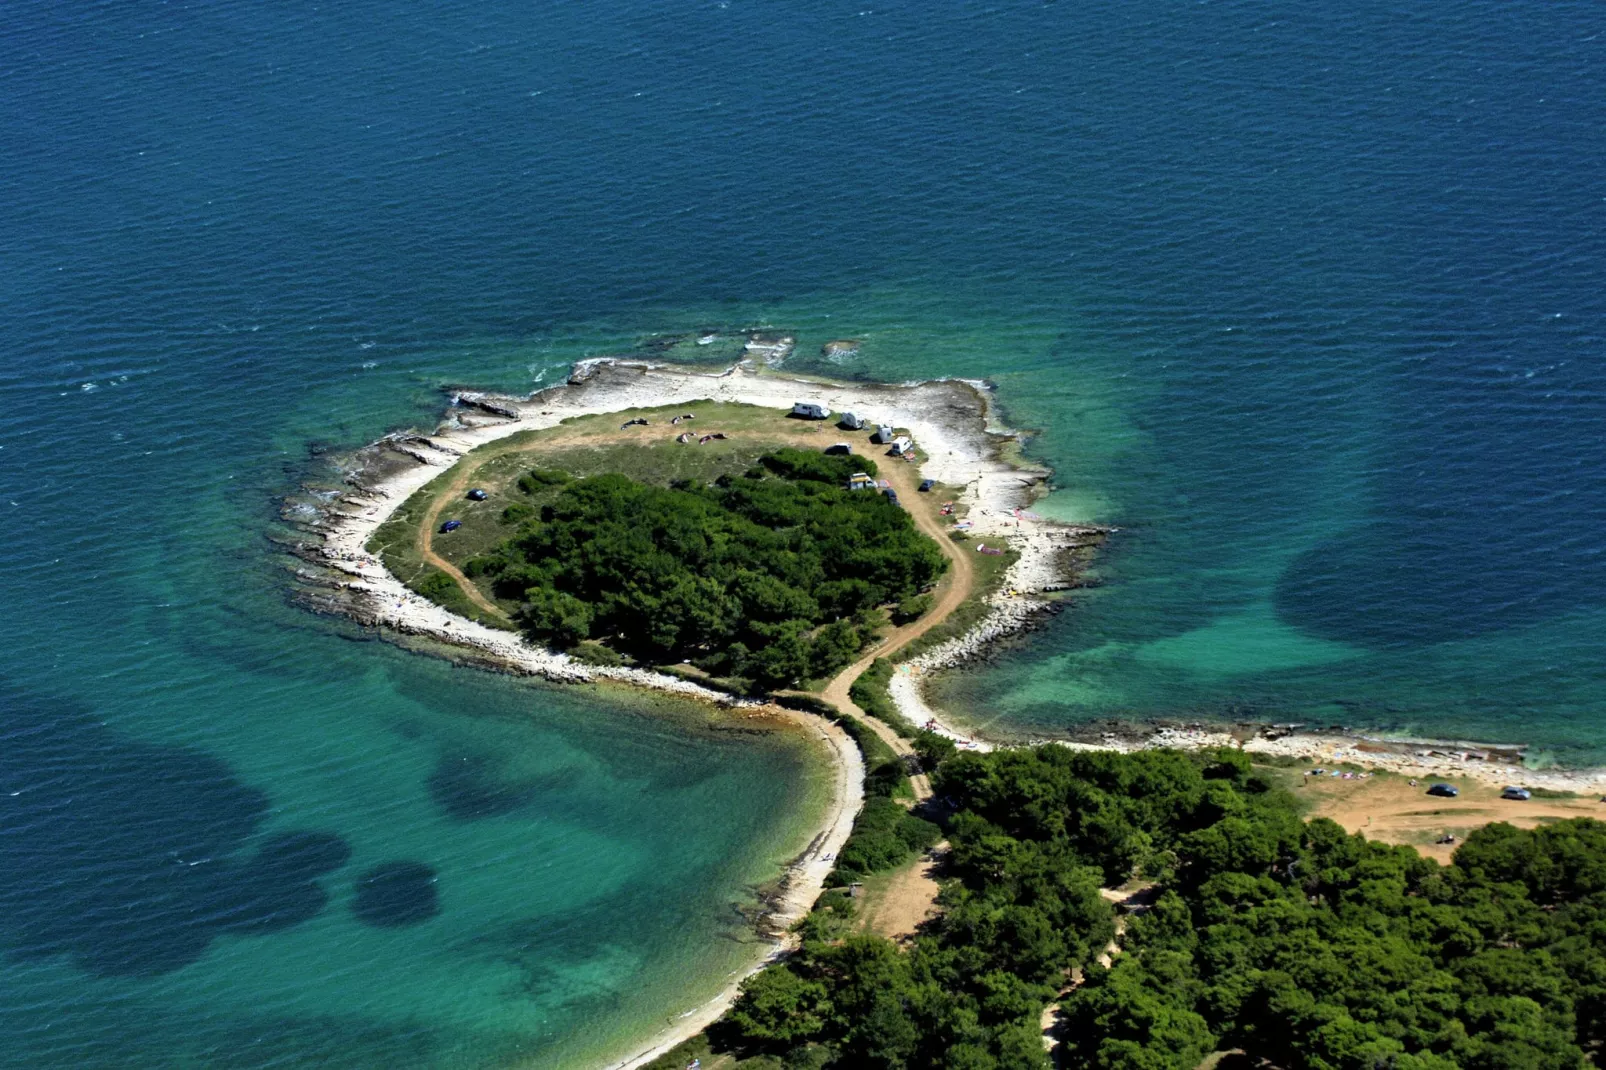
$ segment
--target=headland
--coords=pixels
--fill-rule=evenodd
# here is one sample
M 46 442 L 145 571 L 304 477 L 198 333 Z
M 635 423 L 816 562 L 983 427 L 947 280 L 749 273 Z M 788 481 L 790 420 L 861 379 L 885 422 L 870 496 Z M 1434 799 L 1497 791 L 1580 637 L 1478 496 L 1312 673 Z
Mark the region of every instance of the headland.
M 1059 523 L 1031 511 L 1051 473 L 1021 457 L 1019 435 L 999 424 L 985 383 L 955 379 L 903 384 L 845 383 L 795 376 L 746 361 L 725 369 L 700 369 L 623 359 L 601 359 L 578 364 L 567 382 L 524 398 L 456 390 L 445 418 L 430 432 L 394 432 L 342 460 L 343 486 L 315 491 L 322 515 L 303 526 L 320 539 L 302 547 L 299 599 L 313 609 L 345 615 L 404 643 L 444 644 L 463 661 L 565 683 L 589 682 L 664 690 L 764 716 L 786 717 L 817 733 L 839 773 L 833 800 L 808 848 L 787 868 L 769 899 L 760 930 L 775 940 L 767 954 L 711 1001 L 674 1022 L 641 1054 L 617 1066 L 640 1066 L 710 1024 L 735 1000 L 741 980 L 787 950 L 786 930 L 813 907 L 850 832 L 864 796 L 865 763 L 852 739 L 834 722 L 731 693 L 694 673 L 670 673 L 647 667 L 585 662 L 526 641 L 453 563 L 434 552 L 429 536 L 443 516 L 438 503 L 460 500 L 495 449 L 515 454 L 524 442 L 550 450 L 555 430 L 590 417 L 701 406 L 744 406 L 784 414 L 800 403 L 831 411 L 831 422 L 798 423 L 799 443 L 823 448 L 839 437 L 857 443 L 884 424 L 916 444 L 888 471 L 888 488 L 903 492 L 919 524 L 954 564 L 929 613 L 886 634 L 857 661 L 818 689 L 834 706 L 863 719 L 901 754 L 908 743 L 848 699 L 848 686 L 877 657 L 899 661 L 886 689 L 898 716 L 973 749 L 1047 741 L 1074 748 L 1116 750 L 1235 747 L 1267 759 L 1381 769 L 1411 776 L 1461 778 L 1486 784 L 1518 782 L 1563 792 L 1596 792 L 1606 788 L 1606 770 L 1526 770 L 1521 748 L 1363 737 L 1274 725 L 1121 726 L 1078 739 L 983 738 L 956 714 L 931 706 L 922 683 L 984 654 L 999 639 L 1027 628 L 1060 607 L 1055 594 L 1078 584 L 1078 567 L 1106 536 L 1108 529 Z M 451 607 L 419 593 L 383 561 L 382 531 L 400 516 L 422 533 L 420 563 L 456 581 Z M 644 419 L 610 434 L 611 447 L 687 436 L 684 428 Z M 689 451 L 708 446 L 717 421 L 703 421 L 683 444 Z M 868 420 L 864 429 L 836 430 L 835 416 L 849 412 Z M 913 484 L 928 481 L 937 494 L 922 494 Z M 432 508 L 424 491 L 440 479 Z

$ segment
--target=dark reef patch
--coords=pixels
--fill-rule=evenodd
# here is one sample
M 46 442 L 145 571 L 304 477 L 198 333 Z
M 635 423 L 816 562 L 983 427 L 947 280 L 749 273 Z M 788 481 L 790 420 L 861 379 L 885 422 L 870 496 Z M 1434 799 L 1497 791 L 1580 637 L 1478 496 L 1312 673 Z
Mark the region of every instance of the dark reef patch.
M 498 775 L 501 762 L 487 755 L 442 756 L 428 779 L 428 787 L 432 800 L 452 819 L 462 821 L 507 815 L 528 804 L 534 793 L 530 784 L 509 783 Z
M 289 832 L 269 837 L 258 849 L 255 859 L 248 868 L 251 876 L 249 888 L 243 889 L 236 903 L 229 908 L 225 927 L 238 931 L 269 932 L 285 929 L 316 916 L 328 904 L 329 894 L 315 881 L 317 877 L 341 867 L 351 858 L 351 848 L 345 840 L 332 834 L 309 832 Z
M 379 865 L 364 872 L 357 880 L 353 912 L 362 923 L 376 927 L 401 927 L 420 923 L 438 914 L 440 910 L 436 885 L 436 871 L 426 864 L 410 861 L 399 861 Z
M 236 780 L 225 763 L 201 750 L 150 744 L 115 732 L 87 710 L 63 701 L 0 685 L 0 942 L 13 955 L 29 957 L 69 956 L 77 966 L 100 975 L 152 975 L 178 969 L 202 957 L 213 938 L 224 932 L 266 933 L 283 930 L 317 915 L 328 901 L 316 878 L 344 864 L 350 853 L 344 839 L 328 833 L 288 832 L 269 836 L 247 854 L 270 809 L 265 794 Z
M 1408 525 L 1394 520 L 1375 522 L 1329 539 L 1299 555 L 1280 577 L 1274 594 L 1276 612 L 1283 621 L 1315 635 L 1376 650 L 1408 650 L 1442 642 L 1469 639 L 1512 628 L 1523 627 L 1587 603 L 1598 592 L 1590 589 L 1590 570 L 1581 567 L 1540 580 L 1536 572 L 1503 568 L 1503 561 L 1518 559 L 1529 546 L 1543 544 L 1537 536 L 1525 546 L 1498 547 L 1501 533 L 1483 531 L 1471 524 L 1431 523 L 1420 518 Z

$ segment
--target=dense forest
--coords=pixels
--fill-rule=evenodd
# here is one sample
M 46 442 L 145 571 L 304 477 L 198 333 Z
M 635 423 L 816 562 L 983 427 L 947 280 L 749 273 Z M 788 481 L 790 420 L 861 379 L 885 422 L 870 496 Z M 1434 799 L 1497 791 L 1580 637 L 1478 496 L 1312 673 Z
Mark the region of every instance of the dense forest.
M 918 532 L 907 513 L 878 494 L 846 490 L 850 473 L 874 468 L 869 460 L 784 448 L 764 456 L 750 471 L 705 485 L 652 486 L 616 474 L 571 480 L 565 474 L 537 469 L 519 482 L 525 493 L 557 492 L 531 516 L 516 510 L 510 516 L 520 527 L 495 552 L 469 561 L 468 574 L 490 576 L 496 596 L 520 603 L 516 618 L 529 635 L 562 649 L 592 639 L 649 664 L 690 662 L 715 675 L 742 678 L 758 689 L 775 689 L 826 675 L 848 664 L 886 617 L 879 607 L 905 605 L 935 581 L 948 564 L 938 547 Z
M 1324 819 L 1302 821 L 1293 797 L 1254 772 L 1241 752 L 1112 754 L 1047 747 L 950 757 L 933 774 L 952 851 L 942 911 L 907 948 L 853 931 L 842 916 L 852 908 L 831 897 L 800 927 L 805 941 L 799 954 L 750 978 L 738 1006 L 711 1033 L 717 1045 L 774 1066 L 978 1069 L 1048 1067 L 1038 1018 L 1050 1000 L 1062 1004 L 1062 1065 L 1127 1070 L 1193 1070 L 1213 1051 L 1237 1051 L 1233 1065 L 1344 1070 L 1580 1068 L 1606 1035 L 1606 824 L 1569 820 L 1528 832 L 1497 824 L 1474 833 L 1445 867 L 1405 847 L 1373 843 Z M 1116 932 L 1114 908 L 1099 890 L 1133 880 L 1151 884 L 1133 912 L 1109 969 L 1097 961 Z

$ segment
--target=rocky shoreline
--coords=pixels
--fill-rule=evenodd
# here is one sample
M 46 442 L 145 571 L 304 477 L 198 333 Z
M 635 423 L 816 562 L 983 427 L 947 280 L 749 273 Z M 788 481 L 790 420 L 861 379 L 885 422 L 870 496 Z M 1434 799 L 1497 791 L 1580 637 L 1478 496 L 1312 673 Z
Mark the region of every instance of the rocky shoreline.
M 407 499 L 475 448 L 516 433 L 555 426 L 568 417 L 709 399 L 788 409 L 798 400 L 816 400 L 837 411 L 858 411 L 911 432 L 925 457 L 920 474 L 961 489 L 975 537 L 1010 543 L 1020 551 L 1009 581 L 1025 593 L 1060 581 L 1060 526 L 1023 512 L 1041 491 L 1047 470 L 1004 461 L 1002 447 L 1016 436 L 992 423 L 985 384 L 949 380 L 899 385 L 833 383 L 763 372 L 753 360 L 713 372 L 605 358 L 577 364 L 567 383 L 520 398 L 463 390 L 453 393 L 447 414 L 432 432 L 397 431 L 344 457 L 330 458 L 338 477 L 334 486 L 308 486 L 283 504 L 282 517 L 300 533 L 284 545 L 302 561 L 294 571 L 294 598 L 308 610 L 344 616 L 384 637 L 413 647 L 442 643 L 452 656 L 481 666 L 566 683 L 605 682 L 666 691 L 726 706 L 750 705 L 749 716 L 787 715 L 818 730 L 838 773 L 833 804 L 820 831 L 767 895 L 755 929 L 774 944 L 753 972 L 785 950 L 778 937 L 813 907 L 862 804 L 864 768 L 858 749 L 835 723 L 749 702 L 677 677 L 639 669 L 594 667 L 531 645 L 516 634 L 459 617 L 407 589 L 366 547 L 373 534 Z M 712 1001 L 693 1009 L 642 1052 L 617 1066 L 639 1066 L 713 1022 L 734 1000 L 746 971 Z M 1031 625 L 1047 605 L 1024 599 L 998 604 L 969 645 Z M 749 350 L 772 361 L 792 339 L 754 338 Z
M 1048 469 L 1003 458 L 1016 433 L 996 424 L 985 382 L 949 380 L 897 385 L 839 383 L 780 374 L 751 359 L 716 371 L 604 358 L 576 365 L 567 383 L 520 398 L 469 390 L 455 391 L 444 419 L 433 432 L 397 431 L 339 461 L 340 485 L 311 487 L 285 505 L 284 516 L 308 537 L 289 547 L 305 562 L 297 571 L 296 599 L 311 610 L 342 615 L 382 632 L 423 637 L 451 645 L 479 664 L 564 682 L 607 681 L 668 691 L 728 706 L 737 699 L 682 679 L 644 670 L 589 667 L 525 643 L 515 635 L 458 618 L 409 591 L 366 552 L 366 539 L 407 497 L 475 447 L 523 430 L 550 427 L 572 416 L 705 398 L 784 408 L 796 400 L 818 400 L 834 409 L 874 413 L 912 431 L 924 454 L 920 474 L 957 488 L 974 539 L 1008 545 L 1019 554 L 981 622 L 964 634 L 905 661 L 891 683 L 892 697 L 905 717 L 981 749 L 993 745 L 925 701 L 922 684 L 934 673 L 960 667 L 997 650 L 1000 641 L 1033 628 L 1060 607 L 1050 593 L 1075 585 L 1074 560 L 1110 530 L 1061 524 L 1032 514 L 1029 507 L 1046 488 Z M 1055 739 L 1069 746 L 1110 748 L 1239 745 L 1252 752 L 1320 762 L 1352 761 L 1427 776 L 1461 775 L 1585 792 L 1606 789 L 1606 770 L 1527 770 L 1520 747 L 1377 739 L 1351 733 L 1287 730 L 1271 725 L 1132 725 Z M 779 340 L 755 335 L 756 353 Z

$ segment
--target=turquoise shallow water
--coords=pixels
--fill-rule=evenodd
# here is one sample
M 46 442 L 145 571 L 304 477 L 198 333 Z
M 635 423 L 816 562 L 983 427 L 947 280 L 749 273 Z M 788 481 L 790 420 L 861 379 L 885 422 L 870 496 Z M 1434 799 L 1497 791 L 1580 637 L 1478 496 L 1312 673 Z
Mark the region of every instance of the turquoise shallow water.
M 652 332 L 767 323 L 799 332 L 801 368 L 863 377 L 989 376 L 1006 419 L 1038 432 L 1028 448 L 1059 472 L 1044 511 L 1121 526 L 1096 566 L 1103 586 L 950 695 L 969 719 L 1030 730 L 1115 718 L 1249 717 L 1531 742 L 1559 761 L 1606 761 L 1599 711 L 1606 708 L 1606 405 L 1601 11 L 1589 4 L 1422 6 L 1379 0 L 1290 12 L 1255 3 L 754 5 L 741 0 L 566 6 L 130 4 L 85 8 L 14 3 L 0 47 L 0 512 L 6 516 L 0 758 L 0 1016 L 12 1065 L 551 1065 L 674 1012 L 735 955 L 732 902 L 785 852 L 788 819 L 815 783 L 796 747 L 723 734 L 587 694 L 533 689 L 386 648 L 289 608 L 270 544 L 275 499 L 313 467 L 308 445 L 349 445 L 437 413 L 446 385 L 528 389 L 579 357 L 633 348 Z M 427 865 L 436 882 L 362 883 L 379 865 Z M 825 339 L 862 336 L 860 357 L 837 366 L 812 355 Z
M 754 736 L 693 707 L 511 680 L 399 650 L 288 605 L 290 560 L 270 545 L 279 496 L 318 467 L 307 443 L 332 436 L 351 443 L 440 408 L 438 395 L 393 379 L 377 391 L 262 380 L 254 397 L 238 375 L 170 393 L 136 370 L 93 389 L 41 391 L 39 406 L 12 420 L 5 453 L 27 456 L 7 490 L 17 537 L 9 549 L 4 751 L 0 753 L 0 841 L 5 857 L 0 1010 L 11 1065 L 397 1066 L 586 1065 L 656 1030 L 709 995 L 759 951 L 740 912 L 806 839 L 830 777 L 810 745 L 791 735 Z M 376 897 L 375 870 L 414 865 L 423 880 Z M 486 377 L 507 367 L 501 350 Z

